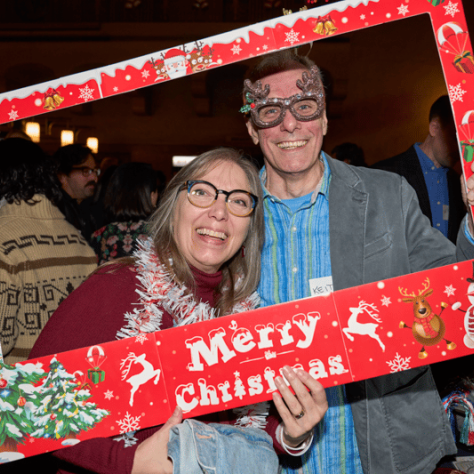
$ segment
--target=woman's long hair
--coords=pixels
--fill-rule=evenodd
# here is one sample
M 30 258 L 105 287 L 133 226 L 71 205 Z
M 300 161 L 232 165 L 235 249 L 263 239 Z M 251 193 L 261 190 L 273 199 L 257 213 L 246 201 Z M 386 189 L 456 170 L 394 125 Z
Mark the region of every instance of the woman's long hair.
M 157 253 L 162 263 L 178 283 L 187 285 L 190 289 L 194 287 L 194 279 L 189 265 L 178 249 L 173 232 L 173 218 L 176 208 L 180 189 L 184 182 L 201 178 L 209 171 L 219 163 L 233 163 L 239 166 L 244 172 L 249 183 L 251 193 L 258 197 L 258 203 L 254 211 L 250 216 L 250 224 L 246 239 L 243 243 L 245 249 L 244 253 L 239 250 L 229 261 L 224 263 L 220 269 L 223 274 L 222 282 L 218 290 L 218 300 L 216 306 L 221 315 L 229 313 L 234 305 L 252 294 L 256 289 L 260 276 L 260 254 L 264 238 L 263 203 L 263 196 L 257 169 L 249 160 L 236 150 L 229 148 L 219 148 L 202 154 L 185 167 L 172 179 L 164 192 L 158 208 L 150 218 L 150 234 L 154 242 Z M 173 266 L 168 263 L 171 257 Z M 240 277 L 239 285 L 236 284 Z
M 147 218 L 153 213 L 154 209 L 151 198 L 151 193 L 157 191 L 158 187 L 157 180 L 158 176 L 150 164 L 144 163 L 133 162 L 124 164 L 116 168 L 111 177 L 107 187 L 104 199 L 105 219 L 106 223 L 117 222 L 136 222 Z

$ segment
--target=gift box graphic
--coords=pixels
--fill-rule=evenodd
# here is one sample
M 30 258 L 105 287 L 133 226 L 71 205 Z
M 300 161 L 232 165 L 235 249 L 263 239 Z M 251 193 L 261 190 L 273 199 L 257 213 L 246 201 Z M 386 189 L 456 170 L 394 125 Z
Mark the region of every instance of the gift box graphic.
M 474 155 L 474 144 L 473 142 L 469 142 L 463 141 L 462 143 L 461 141 L 462 151 L 462 155 L 465 162 L 469 163 L 473 161 Z
M 474 72 L 474 59 L 471 52 L 465 51 L 460 55 L 456 55 L 454 61 L 454 65 L 459 72 L 473 74 Z
M 440 5 L 441 4 L 445 2 L 445 0 L 426 0 L 429 1 L 427 2 L 432 4 L 432 6 L 436 6 L 435 7 Z
M 95 385 L 96 384 L 105 380 L 105 373 L 104 371 L 99 369 L 100 368 L 91 368 L 89 369 L 88 370 L 88 379 L 92 381 Z
M 86 358 L 87 361 L 91 367 L 87 371 L 87 377 L 95 384 L 105 381 L 105 371 L 101 370 L 100 367 L 105 361 L 107 358 L 103 349 L 101 346 L 92 346 L 88 351 Z

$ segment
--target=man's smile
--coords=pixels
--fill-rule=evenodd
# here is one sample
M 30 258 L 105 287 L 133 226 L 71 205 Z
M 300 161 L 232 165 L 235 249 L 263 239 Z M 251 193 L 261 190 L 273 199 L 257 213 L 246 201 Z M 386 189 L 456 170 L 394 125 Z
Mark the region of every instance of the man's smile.
M 279 143 L 276 145 L 281 149 L 294 149 L 298 148 L 303 147 L 308 143 L 308 140 L 301 140 L 297 141 L 287 141 Z

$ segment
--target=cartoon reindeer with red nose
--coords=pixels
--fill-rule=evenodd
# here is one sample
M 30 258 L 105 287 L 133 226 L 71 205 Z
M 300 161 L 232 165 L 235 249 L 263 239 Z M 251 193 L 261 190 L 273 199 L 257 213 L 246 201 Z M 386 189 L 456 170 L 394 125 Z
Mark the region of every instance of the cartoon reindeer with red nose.
M 433 293 L 433 289 L 429 289 L 430 285 L 430 281 L 427 277 L 422 289 L 418 291 L 418 297 L 414 292 L 410 294 L 405 290 L 399 286 L 400 294 L 405 297 L 401 301 L 413 304 L 414 320 L 412 327 L 401 321 L 398 327 L 411 329 L 415 340 L 420 343 L 422 347 L 418 355 L 419 359 L 425 359 L 428 355 L 424 346 L 434 346 L 442 340 L 446 342 L 448 350 L 454 350 L 457 344 L 444 338 L 445 330 L 445 325 L 443 321 L 440 317 L 443 311 L 449 304 L 441 302 L 441 308 L 440 315 L 434 313 L 427 299 Z

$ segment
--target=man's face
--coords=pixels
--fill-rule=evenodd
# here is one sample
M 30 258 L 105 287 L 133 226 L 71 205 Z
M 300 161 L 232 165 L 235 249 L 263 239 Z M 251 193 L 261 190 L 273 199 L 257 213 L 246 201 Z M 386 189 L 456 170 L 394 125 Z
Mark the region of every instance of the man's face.
M 95 172 L 85 176 L 83 170 L 91 169 L 96 170 L 96 164 L 92 155 L 89 155 L 86 161 L 79 165 L 74 166 L 69 175 L 61 174 L 59 175 L 59 179 L 65 192 L 72 198 L 80 202 L 85 199 L 92 196 L 94 194 L 98 178 Z
M 452 121 L 447 124 L 442 124 L 438 118 L 435 118 L 430 124 L 430 132 L 434 138 L 433 143 L 433 155 L 437 162 L 442 166 L 452 168 L 460 158 L 454 121 Z
M 260 144 L 264 157 L 268 176 L 275 172 L 281 176 L 291 174 L 303 175 L 312 173 L 318 165 L 320 151 L 322 146 L 323 138 L 327 131 L 327 120 L 325 111 L 319 119 L 308 122 L 299 121 L 287 110 L 284 120 L 273 128 L 257 129 L 249 119 L 247 123 L 248 131 L 255 144 Z M 262 79 L 263 88 L 267 83 L 270 87 L 269 97 L 286 98 L 302 92 L 296 85 L 297 80 L 302 78 L 303 69 L 294 70 L 281 72 Z

